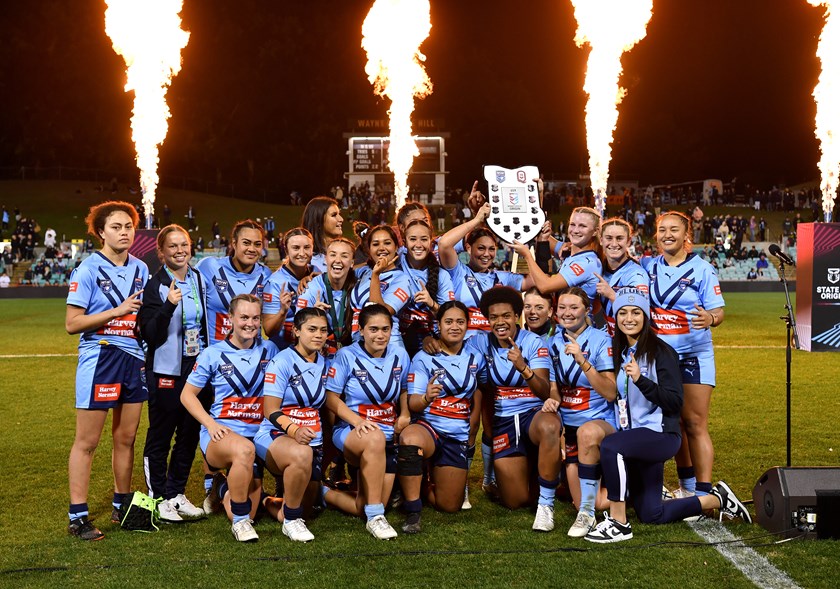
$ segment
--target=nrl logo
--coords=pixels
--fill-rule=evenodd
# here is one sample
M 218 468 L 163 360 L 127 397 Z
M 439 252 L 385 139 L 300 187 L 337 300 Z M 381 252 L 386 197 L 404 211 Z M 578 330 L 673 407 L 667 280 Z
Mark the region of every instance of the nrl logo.
M 840 268 L 828 268 L 827 279 L 831 284 L 835 284 L 840 282 Z

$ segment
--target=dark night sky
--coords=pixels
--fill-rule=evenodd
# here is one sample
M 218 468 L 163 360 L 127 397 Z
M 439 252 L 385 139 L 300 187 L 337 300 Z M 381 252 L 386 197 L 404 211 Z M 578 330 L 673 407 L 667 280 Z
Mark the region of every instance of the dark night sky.
M 192 39 L 183 53 L 183 68 L 168 93 L 172 115 L 169 135 L 161 151 L 162 173 L 245 184 L 313 194 L 339 182 L 346 167 L 344 139 L 348 118 L 384 118 L 387 104 L 374 96 L 365 75 L 360 29 L 371 0 L 186 0 L 182 17 Z M 624 58 L 624 85 L 630 90 L 621 107 L 611 175 L 655 183 L 733 176 L 766 186 L 817 179 L 818 144 L 813 134 L 814 103 L 811 94 L 820 68 L 815 53 L 823 13 L 801 0 L 655 0 L 647 37 Z M 423 47 L 435 92 L 418 105 L 417 116 L 444 120 L 451 137 L 447 144 L 450 181 L 463 186 L 480 175 L 481 164 L 536 164 L 546 174 L 569 179 L 586 170 L 583 80 L 586 52 L 573 45 L 575 22 L 571 3 L 565 0 L 432 0 L 432 33 Z M 123 93 L 124 66 L 104 32 L 104 1 L 4 0 L 0 17 L 0 91 L 5 106 L 0 110 L 0 166 L 61 165 L 131 171 L 134 153 L 128 128 L 132 97 Z

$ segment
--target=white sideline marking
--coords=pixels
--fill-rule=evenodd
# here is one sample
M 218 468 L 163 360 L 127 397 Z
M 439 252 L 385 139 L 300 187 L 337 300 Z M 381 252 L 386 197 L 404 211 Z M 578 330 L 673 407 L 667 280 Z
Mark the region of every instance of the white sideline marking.
M 785 346 L 751 345 L 717 345 L 713 345 L 715 349 L 785 349 Z
M 65 354 L 31 354 L 9 355 L 0 355 L 0 359 L 11 359 L 34 358 L 62 357 L 68 357 L 77 356 L 77 353 L 67 353 Z
M 758 587 L 772 589 L 801 589 L 790 577 L 770 563 L 766 558 L 742 543 L 727 543 L 723 544 L 715 544 L 714 548 L 729 561 L 750 581 Z M 709 543 L 731 542 L 738 539 L 719 522 L 706 520 L 689 524 L 693 531 Z

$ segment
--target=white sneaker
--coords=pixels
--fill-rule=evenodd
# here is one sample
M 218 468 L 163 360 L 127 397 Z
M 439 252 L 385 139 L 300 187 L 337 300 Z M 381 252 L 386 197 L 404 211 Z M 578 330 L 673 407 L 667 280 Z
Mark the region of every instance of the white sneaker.
M 376 539 L 385 540 L 396 538 L 398 534 L 383 515 L 378 515 L 367 521 L 366 528 Z
M 189 519 L 197 519 L 205 517 L 206 514 L 203 509 L 198 508 L 187 499 L 183 493 L 170 500 L 174 505 L 174 507 L 182 518 Z
M 282 530 L 284 534 L 292 540 L 298 542 L 308 542 L 314 540 L 314 536 L 308 529 L 302 517 L 288 522 L 284 521 L 282 525 Z
M 554 507 L 540 504 L 537 507 L 536 517 L 532 526 L 532 530 L 536 531 L 549 532 L 553 530 L 555 526 L 554 519 Z
M 259 539 L 258 535 L 254 529 L 251 520 L 246 518 L 232 525 L 231 529 L 236 540 L 240 542 L 255 542 Z
M 461 508 L 461 510 L 471 510 L 472 506 L 469 497 L 469 487 L 465 485 L 464 499 Z
M 185 521 L 179 514 L 174 504 L 173 500 L 162 500 L 158 505 L 158 512 L 161 520 L 170 523 L 177 523 Z
M 663 484 L 662 491 L 662 500 L 665 501 L 670 500 L 675 498 L 674 493 L 664 485 Z
M 584 511 L 579 511 L 573 524 L 568 531 L 567 535 L 570 537 L 581 538 L 587 535 L 594 527 L 596 523 L 596 517 Z

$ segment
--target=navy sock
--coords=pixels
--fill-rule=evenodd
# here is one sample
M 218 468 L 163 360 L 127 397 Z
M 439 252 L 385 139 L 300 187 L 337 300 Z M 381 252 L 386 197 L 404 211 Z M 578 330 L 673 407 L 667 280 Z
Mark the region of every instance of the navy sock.
M 696 494 L 700 496 L 710 494 L 713 485 L 709 482 L 696 482 L 695 489 L 696 487 Z
M 236 502 L 231 500 L 230 504 L 233 517 L 233 524 L 237 523 L 242 520 L 249 518 L 251 507 L 251 501 L 249 497 L 243 502 Z
M 205 474 L 204 477 L 204 486 L 205 492 L 209 492 L 212 486 L 212 483 L 214 476 L 213 474 Z
M 114 508 L 120 509 L 129 499 L 132 495 L 132 493 L 116 493 L 116 491 L 113 495 L 113 499 L 112 504 Z
M 410 514 L 415 513 L 420 513 L 422 509 L 422 500 L 418 498 L 419 499 L 408 501 L 403 501 L 403 507 L 406 512 Z
M 283 509 L 284 516 L 284 520 L 287 522 L 302 518 L 303 514 L 303 510 L 302 505 L 296 508 L 292 508 L 287 505 L 289 504 L 284 504 Z
M 69 506 L 68 515 L 70 521 L 76 520 L 89 515 L 88 503 L 72 504 L 72 502 Z
M 218 490 L 219 498 L 222 499 L 224 498 L 225 494 L 228 490 L 228 484 L 226 479 L 224 482 L 220 484 Z

